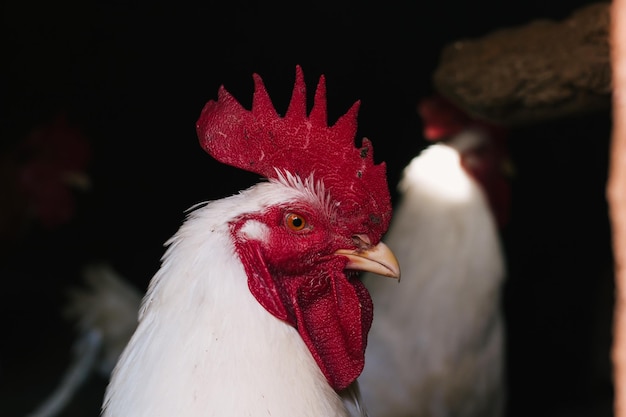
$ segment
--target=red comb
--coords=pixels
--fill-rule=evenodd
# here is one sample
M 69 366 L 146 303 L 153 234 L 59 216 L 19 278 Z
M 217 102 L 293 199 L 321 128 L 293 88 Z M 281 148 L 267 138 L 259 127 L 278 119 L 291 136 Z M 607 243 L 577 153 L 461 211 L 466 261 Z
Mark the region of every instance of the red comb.
M 320 76 L 312 110 L 307 117 L 306 89 L 302 69 L 297 65 L 295 84 L 288 110 L 283 118 L 275 110 L 261 78 L 257 74 L 253 75 L 255 87 L 251 111 L 246 109 L 222 86 L 219 90 L 217 101 L 210 101 L 205 105 L 196 126 L 201 146 L 215 159 L 226 164 L 262 175 L 267 178 L 278 178 L 276 170 L 287 171 L 304 179 L 314 174 L 317 179 L 322 180 L 335 199 L 340 199 L 342 211 L 354 212 L 367 210 L 371 221 L 386 229 L 391 212 L 384 162 L 375 166 L 371 142 L 364 137 L 361 148 L 356 148 L 354 141 L 357 129 L 358 100 L 332 127 L 327 125 L 326 89 L 324 76 Z
M 435 95 L 421 100 L 418 105 L 418 112 L 422 119 L 424 127 L 424 135 L 426 139 L 433 141 L 444 139 L 456 134 L 465 129 L 473 120 L 459 108 L 443 97 L 438 95 Z
M 424 128 L 423 133 L 425 138 L 431 141 L 445 140 L 470 127 L 479 128 L 487 132 L 494 137 L 504 137 L 507 133 L 504 127 L 488 121 L 475 118 L 471 116 L 452 102 L 444 97 L 439 95 L 434 95 L 421 100 L 418 105 L 418 112 L 422 119 Z

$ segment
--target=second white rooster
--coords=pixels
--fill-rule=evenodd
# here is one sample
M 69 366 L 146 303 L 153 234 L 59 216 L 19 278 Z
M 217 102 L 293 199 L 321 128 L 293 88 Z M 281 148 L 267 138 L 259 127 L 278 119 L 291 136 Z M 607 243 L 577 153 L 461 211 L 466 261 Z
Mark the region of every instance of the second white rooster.
M 393 249 L 404 271 L 401 284 L 373 280 L 367 273 L 363 279 L 374 300 L 375 318 L 369 337 L 364 370 L 359 380 L 365 403 L 373 417 L 452 417 L 494 417 L 503 415 L 505 399 L 504 376 L 504 323 L 501 308 L 501 291 L 505 273 L 505 263 L 494 212 L 506 211 L 509 194 L 489 199 L 484 191 L 503 191 L 501 139 L 479 123 L 473 123 L 464 117 L 461 127 L 458 112 L 439 99 L 423 102 L 421 110 L 425 123 L 425 135 L 430 139 L 441 139 L 444 135 L 447 140 L 430 145 L 405 168 L 399 187 L 401 198 L 385 241 Z M 435 123 L 444 123 L 448 129 L 436 129 Z M 442 112 L 452 112 L 443 117 Z

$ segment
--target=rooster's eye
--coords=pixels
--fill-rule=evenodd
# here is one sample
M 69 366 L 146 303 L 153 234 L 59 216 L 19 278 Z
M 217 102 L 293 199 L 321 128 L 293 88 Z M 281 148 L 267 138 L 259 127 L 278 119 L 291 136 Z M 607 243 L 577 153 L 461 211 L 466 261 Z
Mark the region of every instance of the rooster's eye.
M 290 230 L 295 231 L 301 231 L 308 225 L 304 217 L 298 214 L 294 213 L 288 213 L 285 218 L 286 225 Z

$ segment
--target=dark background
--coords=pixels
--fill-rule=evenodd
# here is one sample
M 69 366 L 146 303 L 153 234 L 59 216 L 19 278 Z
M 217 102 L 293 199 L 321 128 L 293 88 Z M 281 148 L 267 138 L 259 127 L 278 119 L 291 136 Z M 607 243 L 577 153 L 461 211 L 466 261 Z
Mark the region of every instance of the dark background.
M 5 149 L 61 111 L 90 139 L 93 156 L 88 170 L 93 186 L 91 191 L 78 195 L 78 210 L 71 222 L 51 232 L 33 225 L 27 236 L 0 253 L 0 416 L 24 416 L 51 391 L 68 363 L 74 328 L 60 316 L 67 287 L 80 283 L 80 271 L 85 264 L 103 259 L 143 290 L 158 267 L 164 243 L 182 223 L 185 209 L 198 202 L 227 196 L 255 183 L 258 177 L 216 163 L 199 148 L 194 124 L 205 102 L 214 98 L 221 83 L 246 106 L 251 102 L 253 71 L 261 74 L 277 108 L 284 112 L 291 92 L 296 64 L 301 65 L 311 90 L 322 72 L 326 76 L 331 123 L 360 98 L 359 134 L 374 141 L 376 161 L 387 161 L 392 192 L 403 167 L 425 145 L 415 108 L 419 99 L 433 92 L 431 78 L 443 46 L 458 39 L 477 37 L 499 28 L 524 24 L 536 18 L 562 19 L 589 1 L 569 0 L 503 2 L 497 0 L 363 3 L 347 1 L 273 4 L 238 0 L 222 3 L 54 1 L 8 1 L 1 3 L 0 20 L 0 149 Z M 604 192 L 611 118 L 608 111 L 513 129 L 510 146 L 515 168 L 512 219 L 503 234 L 510 269 L 504 300 L 508 323 L 509 416 L 611 416 L 612 391 L 609 358 L 612 305 L 612 272 L 610 238 Z M 95 375 L 63 416 L 97 416 L 105 381 Z

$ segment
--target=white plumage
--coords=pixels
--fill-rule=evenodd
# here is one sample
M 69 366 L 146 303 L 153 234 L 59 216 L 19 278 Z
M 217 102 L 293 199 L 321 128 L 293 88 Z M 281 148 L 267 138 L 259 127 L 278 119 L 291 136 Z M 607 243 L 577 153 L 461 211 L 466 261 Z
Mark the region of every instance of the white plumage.
M 496 224 L 482 189 L 461 165 L 461 154 L 481 144 L 486 138 L 476 131 L 466 130 L 447 143 L 437 143 L 428 147 L 407 166 L 399 186 L 401 198 L 385 241 L 394 251 L 402 268 L 403 279 L 401 283 L 377 281 L 367 274 L 363 279 L 374 300 L 375 316 L 369 338 L 364 372 L 359 379 L 365 403 L 373 417 L 413 416 L 418 417 L 494 417 L 502 415 L 504 402 L 504 327 L 501 309 L 501 289 L 505 273 L 505 265 Z
M 103 417 L 319 416 L 332 417 L 365 416 L 355 381 L 363 367 L 366 339 L 372 320 L 371 298 L 357 275 L 361 270 L 399 279 L 399 266 L 393 253 L 380 241 L 391 220 L 391 205 L 384 164 L 374 164 L 371 142 L 364 138 L 360 148 L 354 147 L 358 102 L 331 127 L 327 123 L 324 77 L 320 77 L 312 110 L 308 115 L 303 72 L 297 67 L 292 99 L 284 117 L 277 115 L 260 77 L 254 74 L 255 89 L 251 111 L 243 108 L 222 86 L 217 101 L 207 102 L 196 125 L 201 146 L 218 161 L 262 175 L 266 180 L 236 195 L 195 207 L 177 233 L 168 241 L 161 267 L 152 279 L 140 307 L 138 325 L 114 369 L 104 397 Z
M 171 239 L 160 270 L 153 279 L 142 304 L 139 327 L 117 365 L 105 399 L 104 417 L 132 416 L 136 417 L 183 416 L 187 417 L 232 416 L 347 416 L 341 399 L 329 385 L 296 330 L 267 312 L 250 293 L 246 274 L 229 235 L 228 222 L 241 214 L 260 211 L 269 205 L 285 203 L 303 197 L 303 192 L 276 182 L 259 184 L 237 195 L 210 203 L 194 211 L 175 236 Z M 248 392 L 259 392 L 252 398 Z M 263 235 L 252 238 L 263 239 Z
M 108 378 L 121 353 L 135 330 L 142 294 L 106 263 L 98 263 L 87 266 L 83 272 L 86 287 L 72 289 L 69 293 L 69 299 L 65 311 L 66 316 L 77 323 L 78 336 L 73 346 L 72 361 L 54 391 L 31 413 L 28 417 L 56 417 L 71 402 L 82 385 L 97 371 L 103 378 Z

